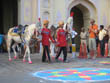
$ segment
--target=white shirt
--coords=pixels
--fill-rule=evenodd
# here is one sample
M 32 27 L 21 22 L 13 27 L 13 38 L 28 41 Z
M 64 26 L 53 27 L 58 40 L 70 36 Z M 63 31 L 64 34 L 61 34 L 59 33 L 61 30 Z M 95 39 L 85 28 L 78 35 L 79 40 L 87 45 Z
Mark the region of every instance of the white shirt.
M 72 31 L 73 23 L 73 17 L 69 17 L 67 20 L 68 26 L 70 30 L 71 31 Z
M 87 32 L 85 31 L 86 32 L 81 32 L 80 34 L 80 38 L 85 39 L 87 39 Z
M 76 38 L 75 37 L 77 34 L 77 32 L 73 30 L 71 32 L 72 38 Z
M 107 32 L 105 32 L 107 31 L 103 29 L 99 31 L 99 40 L 103 40 L 103 39 Z

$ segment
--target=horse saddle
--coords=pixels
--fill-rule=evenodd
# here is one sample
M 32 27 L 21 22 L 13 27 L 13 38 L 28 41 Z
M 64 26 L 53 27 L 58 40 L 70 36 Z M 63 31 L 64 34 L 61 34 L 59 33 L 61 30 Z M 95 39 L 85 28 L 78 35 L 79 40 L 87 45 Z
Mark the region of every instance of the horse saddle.
M 15 36 L 19 36 L 19 34 L 17 33 L 12 32 L 8 34 L 11 34 L 9 35 Z
M 19 32 L 18 31 L 18 28 L 14 28 L 13 31 L 15 33 Z
M 12 32 L 20 35 L 24 34 L 25 28 L 26 27 L 18 28 L 15 27 L 13 30 L 14 31 Z
M 13 36 L 19 36 L 18 31 L 18 29 L 17 28 L 13 28 L 9 34 Z

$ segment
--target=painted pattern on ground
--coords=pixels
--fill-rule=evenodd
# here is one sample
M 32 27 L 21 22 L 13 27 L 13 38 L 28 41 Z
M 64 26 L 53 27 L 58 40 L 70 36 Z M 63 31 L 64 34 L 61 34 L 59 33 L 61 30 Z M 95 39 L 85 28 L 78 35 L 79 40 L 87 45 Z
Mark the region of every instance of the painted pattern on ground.
M 60 81 L 58 80 L 63 81 L 101 81 L 110 80 L 110 69 L 105 69 L 91 68 L 71 68 L 69 69 L 61 69 L 51 70 L 45 71 L 35 72 L 33 75 L 36 77 L 45 78 L 43 79 L 52 80 Z
M 99 63 L 107 65 L 110 65 L 110 61 L 100 61 Z

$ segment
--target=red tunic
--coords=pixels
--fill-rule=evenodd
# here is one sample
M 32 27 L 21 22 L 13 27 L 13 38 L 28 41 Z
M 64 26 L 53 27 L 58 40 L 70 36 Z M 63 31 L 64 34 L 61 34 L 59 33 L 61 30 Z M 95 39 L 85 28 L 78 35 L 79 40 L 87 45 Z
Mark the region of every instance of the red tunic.
M 58 30 L 57 35 L 57 39 L 58 45 L 59 47 L 63 47 L 67 46 L 66 35 L 66 31 L 65 33 L 64 28 L 63 30 L 62 28 Z
M 50 44 L 49 40 L 50 38 L 52 42 L 56 42 L 52 39 L 51 35 L 50 30 L 46 28 L 43 28 L 41 32 L 42 38 L 42 45 L 47 46 L 51 45 Z

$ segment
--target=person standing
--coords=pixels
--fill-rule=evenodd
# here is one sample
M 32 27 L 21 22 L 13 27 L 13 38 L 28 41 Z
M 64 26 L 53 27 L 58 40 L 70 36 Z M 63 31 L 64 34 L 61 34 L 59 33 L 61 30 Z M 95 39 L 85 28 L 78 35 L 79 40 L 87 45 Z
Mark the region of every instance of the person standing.
M 84 28 L 83 26 L 81 29 L 81 31 L 80 35 L 82 48 L 84 48 L 84 44 L 86 47 L 86 49 L 82 49 L 87 51 L 87 33 Z M 83 50 L 83 52 L 84 52 L 84 51 Z
M 71 32 L 72 40 L 72 44 L 76 44 L 74 42 L 74 39 L 78 33 L 76 32 L 74 27 L 73 27 Z
M 97 54 L 96 47 L 96 37 L 98 29 L 98 27 L 96 23 L 95 25 L 95 20 L 93 18 L 90 22 L 91 25 L 89 29 L 89 47 L 90 57 L 94 59 L 96 58 L 96 52 Z M 94 54 L 95 54 L 95 55 L 94 56 Z
M 100 45 L 101 52 L 101 56 L 104 57 L 105 51 L 105 39 L 104 38 L 107 33 L 106 29 L 105 31 L 104 29 L 104 25 L 100 25 L 99 37 Z
M 110 59 L 110 24 L 107 28 L 107 32 L 108 38 L 108 48 L 109 52 L 108 56 Z
M 49 52 L 49 47 L 50 44 L 49 41 L 50 38 L 52 42 L 56 42 L 52 39 L 50 31 L 48 28 L 49 21 L 48 20 L 44 20 L 43 23 L 43 29 L 41 31 L 42 39 L 43 51 L 42 62 L 46 62 L 46 53 L 48 57 L 48 61 L 50 64 L 51 60 Z
M 63 29 L 64 22 L 62 21 L 60 21 L 59 24 L 60 25 L 58 30 L 57 33 L 57 42 L 59 47 L 59 51 L 58 54 L 57 54 L 55 59 L 56 59 L 57 62 L 58 60 L 58 59 L 62 51 L 63 51 L 64 59 L 63 57 L 63 62 L 68 62 L 67 59 L 67 47 L 66 49 L 67 43 L 66 36 L 67 32 Z
M 75 58 L 76 56 L 76 50 L 75 37 L 76 37 L 78 33 L 76 32 L 74 27 L 73 27 L 71 32 L 72 40 L 72 58 Z

